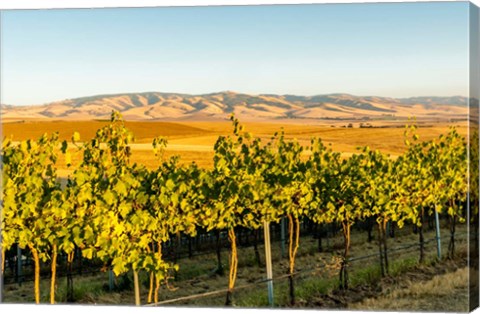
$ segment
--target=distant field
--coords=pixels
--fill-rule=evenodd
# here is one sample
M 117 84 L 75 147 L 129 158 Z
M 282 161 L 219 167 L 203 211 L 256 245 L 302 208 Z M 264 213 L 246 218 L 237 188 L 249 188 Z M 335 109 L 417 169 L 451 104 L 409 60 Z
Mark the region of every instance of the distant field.
M 213 158 L 213 146 L 219 135 L 230 135 L 233 127 L 229 121 L 219 122 L 144 122 L 137 121 L 133 122 L 125 122 L 126 127 L 130 129 L 135 136 L 135 142 L 132 146 L 132 161 L 144 164 L 150 168 L 156 167 L 158 162 L 153 154 L 150 144 L 155 136 L 167 137 L 169 145 L 164 156 L 180 155 L 183 163 L 190 163 L 194 161 L 202 167 L 211 167 Z M 284 129 L 287 138 L 296 138 L 302 145 L 309 145 L 311 137 L 320 137 L 327 145 L 331 143 L 333 150 L 348 154 L 357 152 L 357 147 L 367 145 L 372 149 L 376 149 L 394 156 L 401 154 L 405 148 L 403 135 L 404 129 L 401 124 L 384 125 L 384 127 L 368 128 L 359 128 L 356 122 L 353 128 L 347 128 L 338 123 L 334 125 L 301 124 L 296 121 L 286 123 L 256 122 L 242 123 L 247 131 L 267 142 L 275 132 Z M 81 140 L 88 140 L 95 135 L 96 130 L 106 125 L 106 121 L 24 121 L 18 122 L 3 123 L 3 136 L 11 137 L 16 141 L 39 137 L 45 133 L 59 132 L 60 139 L 70 140 L 74 131 L 80 132 Z M 442 123 L 429 123 L 419 127 L 418 132 L 421 140 L 427 140 L 437 137 L 441 134 L 448 132 L 449 125 Z M 467 136 L 466 123 L 456 123 L 455 125 L 460 134 Z
M 93 138 L 97 130 L 108 124 L 108 121 L 26 121 L 14 122 L 3 123 L 3 136 L 11 136 L 17 141 L 39 137 L 46 133 L 59 132 L 59 136 L 61 140 L 70 140 L 74 132 L 79 132 L 82 140 L 87 140 Z M 212 133 L 210 131 L 185 124 L 166 122 L 132 121 L 125 122 L 126 127 L 132 131 L 138 141 L 142 143 L 151 142 L 154 137 L 161 136 L 174 138 L 179 137 L 192 137 L 204 135 Z

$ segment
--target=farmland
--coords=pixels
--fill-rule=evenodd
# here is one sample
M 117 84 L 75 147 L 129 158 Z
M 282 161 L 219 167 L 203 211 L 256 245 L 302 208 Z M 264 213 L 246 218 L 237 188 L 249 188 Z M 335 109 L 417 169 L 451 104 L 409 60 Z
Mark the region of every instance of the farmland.
M 404 137 L 404 125 L 409 121 L 392 123 L 391 122 L 379 123 L 370 128 L 360 128 L 358 123 L 351 123 L 354 127 L 348 128 L 349 121 L 331 124 L 314 122 L 303 124 L 286 120 L 285 123 L 263 122 L 244 122 L 245 130 L 267 142 L 274 133 L 284 129 L 287 138 L 295 138 L 303 145 L 309 145 L 311 137 L 320 137 L 324 143 L 332 145 L 333 150 L 349 155 L 358 151 L 357 147 L 366 146 L 394 156 L 401 154 L 405 150 Z M 153 138 L 160 136 L 168 139 L 168 144 L 166 148 L 165 157 L 180 155 L 182 164 L 187 164 L 195 161 L 199 166 L 212 168 L 213 146 L 219 135 L 227 135 L 231 133 L 232 127 L 230 121 L 201 121 L 179 122 L 128 121 L 124 124 L 135 136 L 135 140 L 132 146 L 132 161 L 143 164 L 150 168 L 156 167 L 158 163 L 157 159 L 151 152 Z M 70 141 L 74 132 L 79 132 L 82 140 L 91 139 L 95 134 L 96 130 L 108 124 L 108 121 L 67 121 L 35 120 L 7 121 L 3 125 L 3 136 L 11 137 L 15 141 L 35 139 L 46 133 L 59 132 L 59 139 Z M 429 140 L 447 132 L 451 125 L 446 123 L 419 122 L 418 133 L 422 140 Z M 458 122 L 456 126 L 460 134 L 464 136 L 468 133 L 466 123 Z

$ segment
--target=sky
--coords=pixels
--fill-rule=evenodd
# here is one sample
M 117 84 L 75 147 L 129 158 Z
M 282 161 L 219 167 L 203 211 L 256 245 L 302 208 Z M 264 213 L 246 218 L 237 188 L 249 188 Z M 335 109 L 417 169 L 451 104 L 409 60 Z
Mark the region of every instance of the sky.
M 412 3 L 327 4 L 297 5 L 184 7 L 29 10 L 5 10 L 1 12 L 0 29 L 1 40 L 0 51 L 0 103 L 15 105 L 30 105 L 91 95 L 154 91 L 202 94 L 228 90 L 259 95 L 264 93 L 306 95 L 341 93 L 395 97 L 468 95 L 468 2 L 419 2 Z

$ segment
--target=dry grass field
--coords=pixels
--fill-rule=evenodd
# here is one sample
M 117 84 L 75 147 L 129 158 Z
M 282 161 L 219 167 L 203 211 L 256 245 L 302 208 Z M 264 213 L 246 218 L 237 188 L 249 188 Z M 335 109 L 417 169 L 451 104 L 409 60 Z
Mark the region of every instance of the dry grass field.
M 357 152 L 357 148 L 367 145 L 372 149 L 377 149 L 392 156 L 397 156 L 404 151 L 404 123 L 377 123 L 376 127 L 368 128 L 360 128 L 358 122 L 352 123 L 353 127 L 346 127 L 348 122 L 330 124 L 314 122 L 292 120 L 277 122 L 248 122 L 242 123 L 246 130 L 266 143 L 274 133 L 283 129 L 287 138 L 295 138 L 303 145 L 309 145 L 311 137 L 319 137 L 327 144 L 331 144 L 333 149 L 348 155 Z M 151 146 L 152 139 L 159 136 L 166 137 L 168 141 L 165 157 L 180 155 L 182 163 L 186 164 L 194 161 L 201 167 L 212 167 L 214 143 L 220 135 L 228 135 L 232 133 L 232 125 L 230 121 L 178 122 L 126 121 L 125 126 L 132 131 L 135 137 L 135 142 L 132 146 L 132 162 L 142 163 L 150 168 L 157 167 L 158 161 L 153 154 Z M 31 121 L 23 120 L 21 121 L 3 121 L 3 136 L 12 137 L 14 141 L 37 138 L 45 133 L 59 132 L 60 139 L 69 141 L 75 131 L 79 132 L 82 140 L 87 140 L 93 137 L 98 129 L 106 125 L 108 121 L 57 121 L 49 120 Z M 429 140 L 447 132 L 450 125 L 445 123 L 423 122 L 418 122 L 418 133 L 421 140 Z M 467 136 L 467 127 L 466 122 L 456 122 L 455 126 L 461 135 Z M 60 159 L 60 168 L 65 168 L 62 164 Z
M 373 298 L 367 299 L 350 307 L 351 310 L 384 311 L 431 311 L 454 312 L 468 312 L 468 294 L 469 272 L 468 266 L 454 272 L 435 276 L 433 279 L 423 282 L 411 282 L 407 288 L 402 288 L 396 289 L 384 296 L 377 298 Z
M 104 126 L 108 125 L 109 121 L 97 121 L 99 120 L 83 121 L 39 120 L 34 120 L 8 121 L 2 121 L 3 132 L 3 136 L 13 136 L 13 140 L 21 140 L 39 137 L 45 133 L 59 132 L 59 136 L 61 140 L 70 140 L 74 132 L 79 132 L 82 139 L 89 139 L 95 136 L 96 131 Z M 150 142 L 154 137 L 161 136 L 174 138 L 177 137 L 192 137 L 204 135 L 211 133 L 207 130 L 185 124 L 165 122 L 135 121 L 125 121 L 126 127 L 132 131 L 141 143 Z

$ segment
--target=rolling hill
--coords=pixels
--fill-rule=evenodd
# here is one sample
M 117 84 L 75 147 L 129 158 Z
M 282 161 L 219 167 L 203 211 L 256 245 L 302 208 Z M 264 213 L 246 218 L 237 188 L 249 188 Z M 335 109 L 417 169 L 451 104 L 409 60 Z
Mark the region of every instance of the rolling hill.
M 123 94 L 101 95 L 63 100 L 41 105 L 23 106 L 1 105 L 0 110 L 2 118 L 22 119 L 27 118 L 45 118 L 71 120 L 108 119 L 112 110 L 119 110 L 126 120 L 225 120 L 232 112 L 242 120 L 316 119 L 394 119 L 412 117 L 446 119 L 465 118 L 468 113 L 467 98 L 462 96 L 444 97 L 427 97 L 393 98 L 370 96 L 357 96 L 346 94 L 332 94 L 311 96 L 279 95 L 266 94 L 252 95 L 227 91 L 216 93 L 198 95 L 152 92 Z

